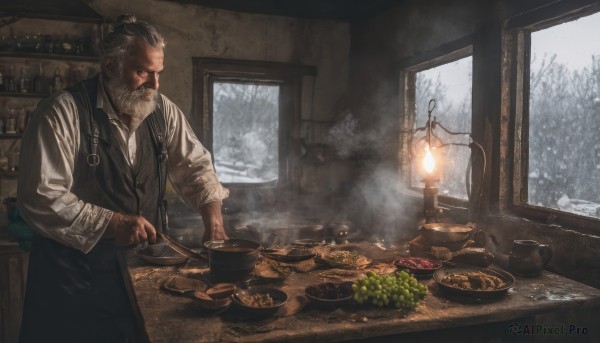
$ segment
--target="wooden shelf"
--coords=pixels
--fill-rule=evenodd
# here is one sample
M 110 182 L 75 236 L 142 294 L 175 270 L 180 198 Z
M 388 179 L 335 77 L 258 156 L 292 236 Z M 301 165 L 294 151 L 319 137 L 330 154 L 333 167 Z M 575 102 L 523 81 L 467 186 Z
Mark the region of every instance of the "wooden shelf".
M 94 56 L 69 55 L 57 54 L 40 53 L 30 52 L 16 52 L 0 51 L 0 58 L 22 58 L 38 59 L 61 60 L 75 61 L 84 62 L 98 62 L 98 57 Z
M 5 139 L 18 139 L 22 138 L 22 134 L 20 133 L 2 133 L 4 134 L 0 134 L 0 140 Z
M 18 175 L 18 171 L 12 171 L 4 170 L 0 170 L 0 176 L 3 177 L 17 177 Z
M 24 92 L 26 93 L 20 92 L 0 92 L 0 97 L 8 97 L 29 98 L 45 98 L 51 95 L 49 94 L 51 93 L 42 93 Z

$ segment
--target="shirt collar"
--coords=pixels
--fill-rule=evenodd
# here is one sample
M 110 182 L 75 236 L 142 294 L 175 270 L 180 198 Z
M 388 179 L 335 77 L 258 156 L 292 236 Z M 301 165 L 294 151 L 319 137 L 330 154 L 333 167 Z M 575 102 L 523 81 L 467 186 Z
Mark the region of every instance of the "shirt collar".
M 101 109 L 106 113 L 107 113 L 110 120 L 119 120 L 115 110 L 112 105 L 109 99 L 106 91 L 104 85 L 103 75 L 104 74 L 100 73 L 98 88 L 97 93 L 97 108 Z

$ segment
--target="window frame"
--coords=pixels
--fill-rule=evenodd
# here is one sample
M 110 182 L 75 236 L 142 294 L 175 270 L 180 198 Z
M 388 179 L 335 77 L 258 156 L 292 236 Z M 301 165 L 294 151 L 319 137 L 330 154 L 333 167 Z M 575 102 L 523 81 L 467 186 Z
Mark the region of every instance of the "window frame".
M 510 143 L 513 152 L 512 169 L 509 174 L 511 179 L 508 185 L 510 195 L 507 199 L 506 207 L 516 214 L 528 218 L 553 224 L 558 224 L 577 228 L 580 232 L 597 234 L 600 227 L 600 219 L 529 204 L 528 202 L 529 120 L 531 33 L 596 13 L 600 12 L 600 4 L 596 3 L 583 4 L 565 4 L 561 2 L 549 5 L 524 14 L 507 19 L 505 23 L 505 33 L 506 39 L 503 39 L 503 49 L 507 51 L 506 56 L 510 56 L 507 64 L 510 71 L 509 111 L 511 126 Z
M 411 160 L 410 145 L 416 118 L 416 73 L 428 69 L 451 63 L 460 59 L 471 56 L 474 59 L 473 48 L 473 36 L 470 35 L 444 45 L 438 48 L 401 60 L 396 64 L 399 71 L 401 100 L 400 109 L 404 114 L 401 126 L 400 149 L 401 160 L 400 167 L 401 175 L 405 176 L 403 182 L 410 189 L 417 191 L 422 192 L 424 187 L 415 187 L 411 185 L 412 173 L 411 165 L 416 162 Z M 468 205 L 468 199 L 462 199 L 442 194 L 438 194 L 438 200 L 443 203 L 451 206 L 464 207 Z M 472 110 L 471 123 L 473 129 L 473 112 Z M 471 107 L 473 110 L 473 101 Z
M 193 85 L 192 116 L 190 123 L 204 146 L 213 154 L 213 86 L 214 82 L 248 83 L 255 84 L 280 85 L 279 106 L 279 122 L 278 143 L 279 167 L 277 180 L 259 183 L 224 183 L 225 187 L 240 188 L 280 188 L 288 186 L 294 179 L 294 172 L 299 156 L 293 152 L 299 151 L 298 140 L 293 138 L 300 129 L 302 106 L 303 77 L 316 75 L 316 67 L 275 62 L 193 57 Z

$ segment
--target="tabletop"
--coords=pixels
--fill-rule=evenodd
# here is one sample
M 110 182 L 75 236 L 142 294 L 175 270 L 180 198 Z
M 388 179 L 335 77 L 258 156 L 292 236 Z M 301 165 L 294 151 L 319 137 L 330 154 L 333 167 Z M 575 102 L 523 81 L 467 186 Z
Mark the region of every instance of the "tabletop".
M 210 312 L 200 308 L 193 297 L 166 291 L 161 286 L 167 277 L 179 275 L 201 279 L 210 275 L 206 261 L 191 260 L 176 266 L 155 266 L 142 261 L 134 251 L 128 251 L 125 257 L 126 273 L 130 280 L 132 296 L 147 338 L 151 342 L 302 342 L 327 341 L 344 341 L 399 334 L 416 333 L 494 323 L 507 322 L 540 314 L 564 310 L 600 307 L 600 290 L 546 271 L 539 276 L 531 278 L 515 277 L 516 282 L 502 298 L 482 299 L 459 297 L 444 292 L 432 278 L 419 280 L 428 286 L 429 291 L 423 303 L 414 311 L 397 310 L 393 308 L 368 306 L 351 303 L 336 309 L 326 309 L 318 308 L 304 297 L 304 288 L 311 283 L 358 278 L 365 270 L 341 270 L 323 269 L 317 265 L 293 274 L 276 286 L 286 291 L 290 296 L 289 306 L 270 318 L 254 321 L 239 317 L 232 308 L 220 313 Z M 385 268 L 386 264 L 382 262 L 377 268 Z

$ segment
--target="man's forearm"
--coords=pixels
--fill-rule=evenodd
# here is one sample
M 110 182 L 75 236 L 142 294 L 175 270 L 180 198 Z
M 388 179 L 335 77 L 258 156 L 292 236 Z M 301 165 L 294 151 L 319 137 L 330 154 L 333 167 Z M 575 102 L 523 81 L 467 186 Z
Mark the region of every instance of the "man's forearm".
M 202 217 L 204 225 L 204 232 L 202 240 L 204 242 L 211 240 L 222 239 L 227 239 L 228 237 L 226 233 L 224 228 L 222 215 L 221 208 L 221 201 L 213 201 L 202 206 L 200 210 Z

